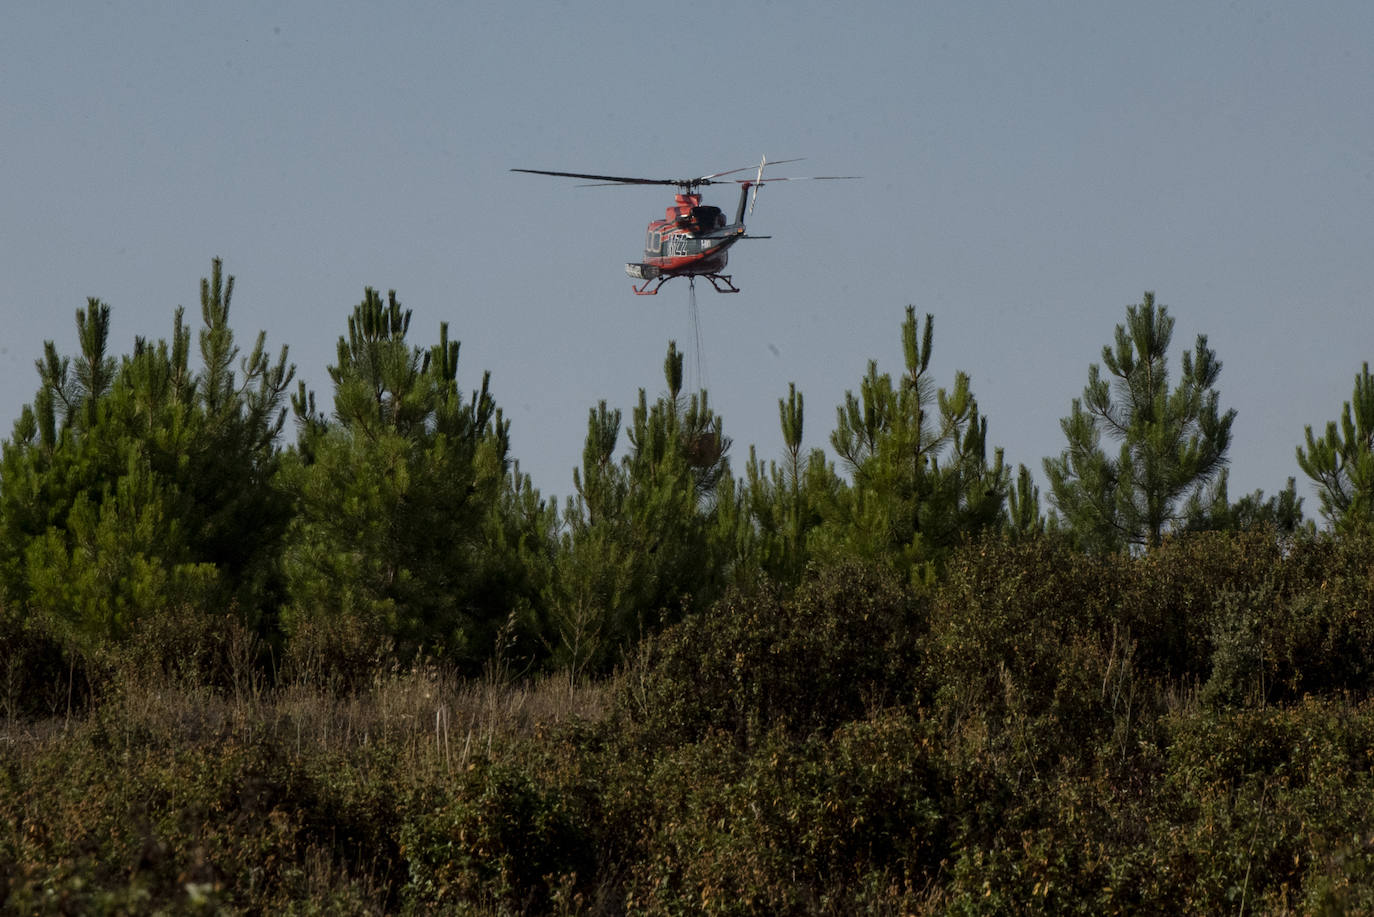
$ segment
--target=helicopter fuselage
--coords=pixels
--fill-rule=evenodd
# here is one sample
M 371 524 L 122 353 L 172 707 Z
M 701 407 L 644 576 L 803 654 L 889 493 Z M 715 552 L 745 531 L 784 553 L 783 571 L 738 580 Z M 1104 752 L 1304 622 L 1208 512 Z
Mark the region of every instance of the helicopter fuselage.
M 648 292 L 648 281 L 658 280 L 660 284 L 676 276 L 706 276 L 721 292 L 734 292 L 733 284 L 719 272 L 728 264 L 728 249 L 744 235 L 743 211 L 749 185 L 745 184 L 741 194 L 741 205 L 734 222 L 728 224 L 721 208 L 701 204 L 701 195 L 694 193 L 677 193 L 673 205 L 666 209 L 665 218 L 650 223 L 647 229 L 643 262 L 626 264 L 626 272 L 632 278 L 647 282 L 635 292 Z

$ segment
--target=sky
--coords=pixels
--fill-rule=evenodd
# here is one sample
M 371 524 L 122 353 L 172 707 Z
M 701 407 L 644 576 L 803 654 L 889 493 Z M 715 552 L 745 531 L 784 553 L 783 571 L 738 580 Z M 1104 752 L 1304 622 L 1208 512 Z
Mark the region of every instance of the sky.
M 216 256 L 236 279 L 230 323 L 246 350 L 261 329 L 327 406 L 336 344 L 366 287 L 394 291 L 412 312 L 411 341 L 428 348 L 443 321 L 462 343 L 458 384 L 468 391 L 490 370 L 492 391 L 511 424 L 512 454 L 546 496 L 570 495 L 591 409 L 603 399 L 629 416 L 640 388 L 657 397 L 669 340 L 685 350 L 689 385 L 707 387 L 741 472 L 751 444 L 765 460 L 782 456 L 777 402 L 794 382 L 806 400 L 804 446 L 828 449 L 837 407 L 875 359 L 881 372 L 903 370 L 899 330 L 907 305 L 934 316 L 933 378 L 940 387 L 967 371 L 993 443 L 1048 491 L 1041 462 L 1066 447 L 1060 425 L 1129 307 L 1151 290 L 1176 320 L 1170 371 L 1202 333 L 1221 361 L 1220 404 L 1237 411 L 1230 457 L 1232 498 L 1297 477 L 1309 518 L 1319 507 L 1294 458 L 1306 427 L 1337 418 L 1363 362 L 1374 358 L 1374 52 L 1374 3 L 1351 2 L 692 2 L 266 2 L 60 3 L 14 0 L 0 34 L 0 431 L 32 400 L 44 340 L 76 350 L 75 311 L 95 296 L 112 306 L 112 353 L 130 353 L 134 337 L 168 337 L 177 305 L 199 323 L 199 284 Z M 728 269 L 742 293 L 721 296 L 699 283 L 694 323 L 686 281 L 671 281 L 657 297 L 634 297 L 623 264 L 640 259 L 645 226 L 672 200 L 669 187 L 590 188 L 511 167 L 673 178 L 749 166 L 760 158 L 806 158 L 773 174 L 862 176 L 861 181 L 779 183 L 762 189 L 748 232 L 773 238 L 737 244 Z M 731 185 L 706 188 L 706 200 L 732 212 L 738 194 Z

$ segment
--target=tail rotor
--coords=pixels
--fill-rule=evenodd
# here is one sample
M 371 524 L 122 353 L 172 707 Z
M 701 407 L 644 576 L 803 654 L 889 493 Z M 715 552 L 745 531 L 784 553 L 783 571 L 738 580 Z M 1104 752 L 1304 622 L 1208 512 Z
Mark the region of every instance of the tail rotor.
M 755 208 L 760 187 L 762 186 L 762 178 L 763 170 L 767 162 L 765 154 L 761 159 L 758 168 L 755 182 L 753 183 L 751 201 L 749 209 L 749 215 L 752 216 Z

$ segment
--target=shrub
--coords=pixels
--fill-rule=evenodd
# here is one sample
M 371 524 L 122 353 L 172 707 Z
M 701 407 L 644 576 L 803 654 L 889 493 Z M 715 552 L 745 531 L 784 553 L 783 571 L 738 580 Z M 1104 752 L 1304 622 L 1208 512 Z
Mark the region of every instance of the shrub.
M 546 911 L 554 894 L 592 872 L 594 846 L 584 835 L 585 814 L 570 804 L 569 797 L 545 785 L 512 763 L 475 759 L 453 781 L 419 786 L 403 805 L 405 816 L 398 833 L 399 848 L 409 872 L 404 897 L 409 905 L 450 909 L 475 906 L 513 913 Z
M 11 612 L 8 606 L 0 604 L 0 721 L 53 715 L 72 702 L 81 707 L 88 687 L 85 670 L 78 673 L 57 639 L 43 629 Z
M 1285 708 L 1245 709 L 1172 716 L 1164 721 L 1169 734 L 1168 771 L 1160 795 L 1170 803 L 1165 816 L 1150 838 L 1160 864 L 1185 891 L 1184 908 L 1192 912 L 1219 912 L 1244 906 L 1256 912 L 1298 910 L 1317 912 L 1322 901 L 1368 902 L 1368 892 L 1352 888 L 1341 872 L 1366 868 L 1374 829 L 1374 782 L 1369 763 L 1374 753 L 1374 715 L 1368 705 L 1352 708 L 1341 702 L 1308 701 Z
M 1265 624 L 1266 648 L 1271 655 L 1272 680 L 1281 691 L 1277 696 L 1296 700 L 1308 693 L 1354 692 L 1367 697 L 1374 688 L 1374 663 L 1369 652 L 1374 643 L 1374 537 L 1351 537 L 1334 540 L 1322 538 L 1298 543 L 1283 564 L 1289 569 L 1290 592 L 1283 603 L 1274 605 Z
M 1116 560 L 1090 558 L 1051 538 L 1015 540 L 992 538 L 962 547 L 949 561 L 946 579 L 934 590 L 927 655 L 928 671 L 937 709 L 951 725 L 968 716 L 983 718 L 992 726 L 1015 719 L 1047 718 L 1059 727 L 1058 741 L 1085 741 L 1110 722 L 1121 690 L 1129 690 L 1131 647 L 1126 636 L 1113 628 L 1110 617 L 1120 575 Z
M 779 726 L 746 751 L 740 750 L 729 734 L 717 732 L 665 754 L 657 761 L 646 790 L 654 809 L 643 852 L 630 871 L 624 904 L 631 912 L 778 913 L 853 913 L 861 901 L 872 905 L 875 888 L 899 900 L 932 883 L 948 851 L 937 801 L 942 795 L 933 757 L 932 727 L 896 710 L 841 727 L 833 736 L 792 737 Z
M 919 673 L 919 639 L 925 628 L 923 607 L 889 574 L 875 567 L 847 563 L 812 570 L 794 595 L 785 598 L 769 586 L 731 594 L 700 615 L 689 618 L 646 643 L 632 667 L 619 679 L 617 705 L 653 741 L 667 744 L 694 741 L 712 730 L 724 730 L 745 746 L 776 727 L 802 735 L 862 718 L 870 708 L 911 700 Z
M 1271 533 L 1206 532 L 1167 540 L 1158 548 L 1127 563 L 1129 574 L 1123 585 L 1117 619 L 1137 642 L 1140 664 L 1152 675 L 1187 681 L 1203 681 L 1210 675 L 1214 633 L 1218 633 L 1218 611 L 1224 616 L 1234 609 L 1219 608 L 1218 597 L 1244 595 L 1274 577 L 1283 567 L 1283 547 Z

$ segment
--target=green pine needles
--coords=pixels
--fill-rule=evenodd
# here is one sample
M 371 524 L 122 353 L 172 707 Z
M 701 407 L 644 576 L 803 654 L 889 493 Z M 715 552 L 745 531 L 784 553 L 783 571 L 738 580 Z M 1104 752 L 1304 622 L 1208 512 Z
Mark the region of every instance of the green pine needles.
M 1071 414 L 1060 422 L 1069 445 L 1059 457 L 1044 459 L 1044 469 L 1052 490 L 1052 502 L 1077 541 L 1091 551 L 1113 551 L 1128 547 L 1154 547 L 1183 518 L 1185 505 L 1208 501 L 1207 489 L 1225 468 L 1235 410 L 1221 411 L 1215 384 L 1222 366 L 1200 334 L 1191 353 L 1183 353 L 1180 380 L 1171 388 L 1166 358 L 1175 322 L 1165 306 L 1156 306 L 1153 292 L 1145 292 L 1142 303 L 1128 307 L 1126 323 L 1116 327 L 1115 348 L 1103 347 L 1102 357 L 1110 378 L 1104 377 L 1097 363 L 1090 366 L 1088 383 L 1081 398 L 1073 401 Z M 1118 444 L 1110 453 L 1105 440 Z
M 1355 379 L 1352 399 L 1344 403 L 1339 425 L 1334 421 L 1328 422 L 1323 436 L 1315 437 L 1311 425 L 1305 428 L 1306 447 L 1297 447 L 1297 460 L 1301 469 L 1317 485 L 1323 515 L 1335 529 L 1348 532 L 1369 528 L 1374 521 L 1374 381 L 1366 361 Z

